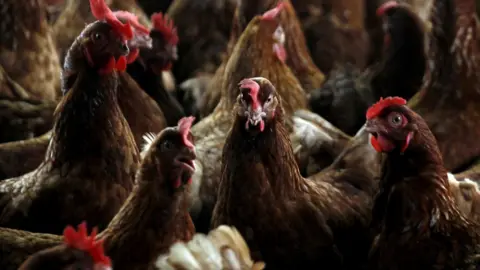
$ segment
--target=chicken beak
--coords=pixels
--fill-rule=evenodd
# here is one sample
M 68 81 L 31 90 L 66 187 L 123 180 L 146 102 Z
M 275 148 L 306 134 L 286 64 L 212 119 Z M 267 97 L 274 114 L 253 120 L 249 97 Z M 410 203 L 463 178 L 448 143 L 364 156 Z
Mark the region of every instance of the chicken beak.
M 261 132 L 263 132 L 265 123 L 264 124 L 264 119 L 263 119 L 266 115 L 265 111 L 264 113 L 261 108 L 258 108 L 254 110 L 250 107 L 249 106 L 249 110 L 246 111 L 245 114 L 247 117 L 247 121 L 245 125 L 246 130 L 250 130 L 250 127 L 254 127 L 259 126 Z

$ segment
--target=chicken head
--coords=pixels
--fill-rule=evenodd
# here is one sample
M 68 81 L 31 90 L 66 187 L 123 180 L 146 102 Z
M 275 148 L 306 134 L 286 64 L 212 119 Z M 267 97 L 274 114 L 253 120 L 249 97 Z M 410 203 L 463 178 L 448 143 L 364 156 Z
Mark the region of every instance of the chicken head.
M 176 127 L 168 127 L 162 131 L 156 136 L 150 133 L 145 135 L 144 137 L 147 142 L 143 149 L 142 154 L 143 158 L 151 158 L 150 162 L 152 162 L 157 165 L 159 170 L 166 172 L 168 178 L 167 181 L 171 181 L 171 186 L 173 189 L 177 189 L 191 183 L 191 179 L 195 169 L 194 161 L 196 158 L 194 142 L 194 139 L 190 129 L 195 119 L 194 117 L 185 117 L 180 119 Z M 151 151 L 159 151 L 155 153 L 151 153 Z
M 411 111 L 406 106 L 406 100 L 398 97 L 388 97 L 384 99 L 381 99 L 367 110 L 366 119 L 367 117 L 366 129 L 370 134 L 370 142 L 377 152 L 390 152 L 397 149 L 403 152 L 406 150 L 410 143 L 416 130 L 416 125 L 409 123 Z
M 242 80 L 239 84 L 241 92 L 237 99 L 236 112 L 238 116 L 245 117 L 245 129 L 252 132 L 256 132 L 258 131 L 263 132 L 269 121 L 275 117 L 276 112 L 279 102 L 279 97 L 274 87 L 268 79 L 261 77 L 255 77 Z

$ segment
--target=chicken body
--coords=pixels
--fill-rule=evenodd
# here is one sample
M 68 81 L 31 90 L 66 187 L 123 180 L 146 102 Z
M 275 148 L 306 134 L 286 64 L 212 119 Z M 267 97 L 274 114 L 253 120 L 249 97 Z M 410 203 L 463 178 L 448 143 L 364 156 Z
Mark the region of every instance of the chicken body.
M 480 155 L 480 146 L 478 142 L 480 131 L 478 124 L 480 117 L 480 110 L 478 106 L 480 99 L 480 94 L 478 90 L 480 86 L 480 78 L 478 66 L 478 50 L 475 30 L 478 26 L 475 10 L 475 1 L 434 0 L 431 17 L 432 29 L 430 38 L 429 53 L 431 62 L 423 89 L 410 102 L 410 106 L 424 118 L 433 133 L 438 143 L 446 168 L 454 173 L 465 169 Z
M 241 85 L 242 92 L 234 109 L 236 117 L 223 149 L 222 176 L 212 220 L 213 227 L 223 224 L 234 225 L 245 238 L 252 251 L 254 260 L 264 260 L 267 268 L 278 269 L 311 269 L 312 266 L 321 264 L 323 269 L 361 269 L 365 266 L 368 248 L 372 242 L 368 231 L 371 197 L 375 191 L 375 183 L 372 175 L 363 170 L 347 170 L 339 163 L 326 172 L 304 179 L 300 174 L 284 123 L 282 101 L 269 81 L 264 78 L 252 78 L 260 87 L 258 94 L 261 111 L 267 115 L 263 118 L 264 124 L 248 127 L 244 121 L 250 121 L 243 109 L 251 106 L 250 101 L 244 98 L 249 95 Z
M 243 77 L 260 75 L 269 77 L 278 84 L 278 91 L 280 95 L 284 96 L 286 101 L 284 105 L 288 115 L 292 116 L 297 109 L 306 108 L 306 96 L 298 81 L 286 65 L 279 60 L 272 50 L 274 41 L 272 37 L 278 24 L 273 21 L 262 20 L 259 15 L 252 20 L 235 47 L 227 65 L 222 86 L 223 91 L 221 100 L 219 105 L 211 115 L 201 121 L 193 127 L 192 131 L 197 140 L 197 164 L 199 169 L 195 172 L 193 179 L 193 186 L 191 194 L 192 208 L 191 214 L 194 220 L 201 219 L 202 226 L 196 222 L 197 228 L 200 232 L 208 232 L 211 213 L 213 209 L 221 173 L 220 168 L 221 150 L 232 121 L 231 111 L 237 97 L 238 90 L 236 85 Z M 289 131 L 293 131 L 292 122 L 288 120 Z
M 84 38 L 95 33 L 116 35 L 108 23 L 100 21 L 88 25 L 69 50 L 64 71 L 65 94 L 57 109 L 56 121 L 44 160 L 34 171 L 22 176 L 2 181 L 0 185 L 0 222 L 1 226 L 48 233 L 60 233 L 67 224 L 78 224 L 85 220 L 92 226 L 106 227 L 123 203 L 132 188 L 136 170 L 139 163 L 139 154 L 130 129 L 118 105 L 117 94 L 118 77 L 116 71 L 105 74 L 99 73 L 98 68 L 89 66 L 84 55 L 85 46 L 93 46 L 83 43 L 89 40 Z M 129 52 L 119 45 L 116 37 L 111 40 L 114 54 L 124 54 Z
M 5 0 L 0 3 L 2 7 L 0 11 L 1 20 L 0 25 L 1 36 L 0 41 L 0 64 L 1 68 L 0 85 L 0 98 L 4 104 L 0 110 L 0 123 L 2 131 L 0 135 L 0 142 L 5 142 L 25 139 L 46 132 L 45 127 L 40 131 L 36 130 L 41 126 L 46 126 L 47 131 L 51 126 L 53 109 L 60 93 L 60 77 L 61 67 L 46 17 L 45 5 L 42 0 L 29 1 L 25 3 L 11 0 Z M 48 102 L 54 104 L 46 108 L 39 107 L 37 112 L 33 111 L 28 105 L 21 102 L 31 103 Z M 34 114 L 39 120 L 32 119 Z
M 380 101 L 367 111 L 367 129 L 371 136 L 371 142 L 377 151 L 386 153 L 380 180 L 380 192 L 376 195 L 373 208 L 372 227 L 377 236 L 370 252 L 371 269 L 472 269 L 471 257 L 476 253 L 479 237 L 478 225 L 461 212 L 449 187 L 447 172 L 443 165 L 441 154 L 435 142 L 435 138 L 422 118 L 405 105 L 407 101 L 396 98 L 396 101 L 392 99 Z
M 137 270 L 152 269 L 153 265 L 159 254 L 165 253 L 172 244 L 178 241 L 189 241 L 194 234 L 195 230 L 184 203 L 185 194 L 188 189 L 188 180 L 191 176 L 191 169 L 175 162 L 180 158 L 186 161 L 191 161 L 196 157 L 189 146 L 185 145 L 182 134 L 179 127 L 172 127 L 164 130 L 156 136 L 150 135 L 146 136 L 147 145 L 142 153 L 143 158 L 137 174 L 134 187 L 128 198 L 105 230 L 97 236 L 96 240 L 104 240 L 105 253 L 112 260 L 114 269 Z M 15 270 L 31 255 L 48 248 L 54 247 L 62 243 L 62 239 L 59 235 L 43 234 L 4 228 L 0 228 L 0 268 L 6 270 Z M 180 186 L 172 185 L 180 179 Z M 162 147 L 168 142 L 171 148 Z M 53 248 L 52 252 L 57 252 L 57 248 Z M 191 139 L 191 134 L 186 136 Z M 49 260 L 51 256 L 47 256 Z

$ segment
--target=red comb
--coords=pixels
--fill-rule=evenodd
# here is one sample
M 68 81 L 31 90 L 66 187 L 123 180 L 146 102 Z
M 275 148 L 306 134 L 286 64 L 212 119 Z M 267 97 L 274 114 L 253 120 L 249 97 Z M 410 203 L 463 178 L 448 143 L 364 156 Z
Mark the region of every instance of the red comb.
M 367 111 L 366 116 L 367 120 L 374 118 L 381 114 L 384 109 L 390 106 L 395 105 L 400 105 L 398 106 L 406 105 L 406 100 L 400 97 L 388 97 L 384 99 L 382 97 L 378 102 L 372 105 Z
M 260 104 L 258 100 L 258 93 L 260 89 L 260 85 L 255 81 L 252 79 L 248 78 L 243 80 L 239 83 L 240 88 L 247 89 L 249 89 L 250 90 L 249 95 L 251 96 L 252 100 L 252 108 L 255 110 L 259 108 L 260 106 Z
M 137 16 L 134 14 L 130 12 L 126 11 L 116 11 L 112 13 L 119 19 L 127 21 L 134 29 L 134 30 L 146 35 L 149 35 L 150 31 L 150 30 L 140 23 Z
M 276 18 L 280 12 L 281 11 L 282 11 L 285 5 L 285 2 L 282 1 L 278 3 L 276 7 L 267 11 L 262 15 L 262 19 L 265 20 L 272 20 Z
M 188 135 L 190 131 L 190 129 L 192 125 L 195 120 L 195 117 L 191 116 L 189 117 L 184 117 L 179 120 L 178 125 L 179 132 L 181 133 L 183 140 L 184 144 L 188 147 L 193 149 L 194 148 L 194 144 L 188 139 Z
M 376 15 L 379 16 L 383 16 L 387 10 L 388 10 L 393 7 L 395 7 L 399 5 L 396 1 L 388 1 L 381 5 L 376 11 Z
M 90 236 L 87 235 L 87 226 L 85 221 L 78 226 L 78 232 L 71 226 L 66 227 L 63 233 L 64 239 L 64 243 L 69 247 L 84 251 L 89 253 L 96 265 L 97 264 L 101 264 L 107 266 L 111 266 L 111 262 L 109 257 L 105 256 L 103 248 L 103 240 L 95 241 L 96 236 L 97 232 L 97 228 L 94 228 Z
M 179 39 L 178 37 L 176 28 L 175 28 L 172 20 L 167 17 L 167 15 L 163 15 L 160 11 L 159 13 L 155 13 L 151 15 L 151 20 L 153 24 L 153 28 L 158 31 L 164 34 L 164 35 L 166 39 L 169 44 L 175 45 L 178 43 Z
M 113 13 L 103 0 L 90 0 L 90 4 L 92 13 L 94 17 L 98 20 L 104 20 L 113 27 L 118 34 L 126 40 L 132 39 L 133 35 L 133 31 L 131 27 L 128 23 L 126 24 L 121 23 L 115 16 Z

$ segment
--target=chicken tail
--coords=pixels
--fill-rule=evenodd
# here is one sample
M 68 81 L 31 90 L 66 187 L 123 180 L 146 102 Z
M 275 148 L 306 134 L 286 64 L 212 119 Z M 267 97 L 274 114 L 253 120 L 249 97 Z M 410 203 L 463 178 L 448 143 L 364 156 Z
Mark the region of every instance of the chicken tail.
M 177 243 L 172 246 L 169 253 L 161 256 L 157 259 L 156 268 L 164 270 L 185 269 L 213 269 L 246 269 L 259 270 L 264 269 L 265 265 L 263 262 L 254 263 L 251 258 L 249 249 L 244 239 L 235 228 L 222 225 L 208 234 L 208 236 L 199 233 L 194 236 L 192 240 L 187 243 Z

